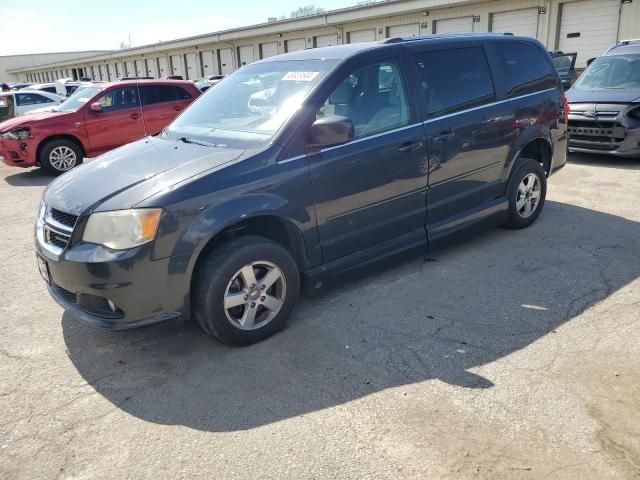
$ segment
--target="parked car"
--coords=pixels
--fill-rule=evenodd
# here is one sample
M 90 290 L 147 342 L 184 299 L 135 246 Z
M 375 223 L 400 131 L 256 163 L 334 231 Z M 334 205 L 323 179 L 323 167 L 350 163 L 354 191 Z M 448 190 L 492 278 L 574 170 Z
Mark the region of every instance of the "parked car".
M 152 79 L 155 77 L 149 76 L 141 76 L 139 77 L 131 76 L 129 77 L 122 77 L 115 79 L 118 81 L 138 80 L 145 80 Z
M 205 77 L 195 82 L 196 87 L 203 92 L 207 91 L 207 90 L 221 81 L 224 77 L 224 75 L 210 75 L 212 76 Z
M 78 88 L 85 86 L 91 86 L 101 82 L 79 81 L 74 80 L 71 78 L 64 78 L 58 79 L 55 83 L 56 93 L 61 96 L 68 97 L 74 93 Z
M 64 98 L 57 95 L 42 91 L 28 91 L 24 90 L 20 91 L 0 92 L 0 109 L 6 108 L 0 111 L 0 122 L 14 117 L 23 115 L 44 106 L 53 106 L 58 105 L 64 101 Z
M 11 82 L 7 84 L 9 86 L 11 90 L 19 90 L 23 88 L 26 88 L 32 85 L 31 83 L 21 82 Z
M 163 78 L 170 80 L 183 80 L 183 77 L 180 75 L 170 75 Z
M 0 155 L 6 164 L 13 166 L 28 167 L 39 165 L 54 174 L 60 174 L 80 164 L 84 157 L 94 157 L 119 146 L 159 132 L 199 95 L 200 91 L 190 82 L 162 81 L 134 81 L 95 85 L 87 87 L 73 95 L 53 112 L 33 114 L 25 117 L 20 117 L 0 123 Z
M 19 89 L 22 90 L 32 90 L 41 91 L 49 93 L 56 94 L 57 92 L 55 83 L 43 83 L 41 84 L 33 84 L 26 87 Z
M 464 228 L 484 221 L 519 229 L 532 225 L 544 207 L 547 177 L 566 163 L 566 105 L 561 83 L 548 53 L 538 41 L 521 36 L 471 35 L 394 38 L 382 43 L 361 43 L 299 51 L 259 61 L 241 68 L 200 98 L 159 135 L 126 145 L 53 181 L 44 194 L 37 220 L 36 239 L 39 266 L 54 299 L 78 319 L 106 328 L 125 329 L 192 315 L 206 332 L 230 344 L 247 344 L 261 340 L 283 327 L 297 300 L 302 276 L 308 285 L 372 260 L 415 248 L 434 248 Z M 276 89 L 273 94 L 260 96 L 268 107 L 252 113 L 247 104 L 262 89 Z
M 563 87 L 566 90 L 570 88 L 578 77 L 575 67 L 577 57 L 577 53 L 566 53 L 559 51 L 551 51 L 550 54 L 561 79 Z
M 640 40 L 624 41 L 609 49 L 589 65 L 567 93 L 570 106 L 569 124 L 570 140 L 569 147 L 571 151 L 605 154 L 626 157 L 640 157 Z

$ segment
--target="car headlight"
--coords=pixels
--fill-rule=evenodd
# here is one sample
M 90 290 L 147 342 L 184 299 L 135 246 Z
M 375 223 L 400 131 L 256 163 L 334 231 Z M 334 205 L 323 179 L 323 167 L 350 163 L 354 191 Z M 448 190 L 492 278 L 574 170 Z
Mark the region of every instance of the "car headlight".
M 83 237 L 84 242 L 99 244 L 115 250 L 123 250 L 135 247 L 152 241 L 155 237 L 163 209 L 148 208 L 150 209 L 135 209 L 94 213 L 90 215 L 84 230 Z
M 3 138 L 15 140 L 24 140 L 29 138 L 30 132 L 29 128 L 21 127 L 23 128 L 19 128 L 0 134 L 0 136 Z

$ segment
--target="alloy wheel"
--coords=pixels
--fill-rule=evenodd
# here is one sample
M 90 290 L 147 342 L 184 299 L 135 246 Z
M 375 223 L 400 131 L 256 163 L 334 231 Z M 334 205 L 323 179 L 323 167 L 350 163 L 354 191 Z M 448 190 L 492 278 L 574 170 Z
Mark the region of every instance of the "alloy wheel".
M 242 330 L 255 330 L 261 328 L 270 322 L 278 313 L 284 304 L 286 293 L 286 282 L 283 272 L 275 264 L 265 261 L 257 261 L 246 265 L 236 272 L 226 287 L 224 299 L 224 310 L 229 323 Z
M 535 213 L 539 205 L 541 196 L 541 182 L 538 176 L 534 173 L 529 173 L 523 178 L 518 187 L 516 198 L 516 209 L 519 215 L 523 218 L 528 218 Z
M 60 146 L 53 148 L 49 156 L 49 162 L 51 166 L 60 171 L 64 171 L 68 170 L 72 168 L 76 165 L 77 157 L 75 152 L 70 148 L 66 146 Z

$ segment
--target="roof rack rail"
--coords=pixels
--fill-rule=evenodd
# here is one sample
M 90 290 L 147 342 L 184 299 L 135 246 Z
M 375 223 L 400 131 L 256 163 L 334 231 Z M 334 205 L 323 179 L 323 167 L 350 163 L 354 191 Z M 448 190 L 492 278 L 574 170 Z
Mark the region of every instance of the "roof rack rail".
M 514 36 L 514 34 L 510 32 L 469 32 L 467 33 L 435 34 L 404 37 L 393 37 L 382 40 L 381 43 L 386 44 L 390 44 L 423 40 L 441 38 L 450 38 L 478 36 Z
M 622 40 L 617 43 L 617 45 L 627 45 L 631 44 L 640 43 L 640 38 L 635 38 L 637 39 L 628 39 Z

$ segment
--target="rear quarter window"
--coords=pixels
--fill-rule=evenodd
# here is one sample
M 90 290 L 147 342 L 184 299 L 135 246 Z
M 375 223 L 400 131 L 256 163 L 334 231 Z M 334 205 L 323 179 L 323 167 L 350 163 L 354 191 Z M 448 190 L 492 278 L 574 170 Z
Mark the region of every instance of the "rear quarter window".
M 545 52 L 533 45 L 525 43 L 509 42 L 496 42 L 494 46 L 500 63 L 503 70 L 508 98 L 545 90 L 556 86 L 556 78 L 553 66 Z
M 183 100 L 192 98 L 192 95 L 184 89 L 180 87 L 176 86 L 174 86 L 175 94 L 175 98 L 178 100 Z

